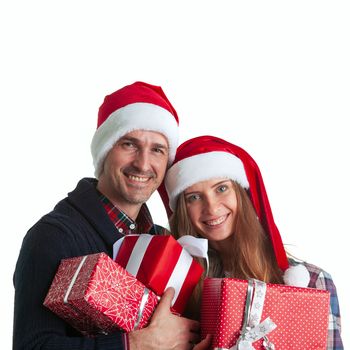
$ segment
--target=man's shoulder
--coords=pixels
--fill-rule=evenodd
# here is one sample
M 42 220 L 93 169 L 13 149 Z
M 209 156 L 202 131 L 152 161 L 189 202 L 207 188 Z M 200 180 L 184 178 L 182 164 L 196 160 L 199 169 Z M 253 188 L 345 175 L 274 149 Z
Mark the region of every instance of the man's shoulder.
M 67 197 L 58 202 L 52 211 L 42 217 L 38 223 L 43 223 L 62 228 L 70 229 L 75 224 L 79 224 L 92 213 L 89 211 L 96 212 L 96 208 L 99 204 L 96 188 L 97 179 L 83 178 L 78 183 L 76 187 L 73 191 L 69 192 Z
M 78 182 L 78 184 L 73 191 L 69 193 L 67 197 L 59 201 L 51 211 L 40 218 L 28 231 L 25 237 L 25 240 L 32 239 L 39 240 L 37 239 L 44 240 L 46 239 L 55 240 L 55 236 L 57 239 L 61 239 L 65 236 L 75 234 L 82 230 L 82 226 L 86 226 L 86 217 L 87 215 L 82 208 L 80 208 L 75 204 L 79 204 L 79 194 L 88 191 L 91 186 L 91 190 L 95 188 L 90 180 L 93 179 L 84 178 Z M 75 201 L 70 199 L 70 197 L 74 197 Z M 84 203 L 84 199 L 81 199 L 80 202 Z
M 28 231 L 24 238 L 24 242 L 32 240 L 37 241 L 43 241 L 47 240 L 52 241 L 56 239 L 61 239 L 66 234 L 68 234 L 73 231 L 75 224 L 74 216 L 68 213 L 58 209 L 56 205 L 56 208 L 39 219 Z M 58 204 L 62 205 L 64 200 Z
M 70 192 L 69 191 L 68 197 L 72 197 L 84 195 L 92 193 L 96 193 L 97 179 L 93 178 L 86 177 L 79 180 L 75 188 Z

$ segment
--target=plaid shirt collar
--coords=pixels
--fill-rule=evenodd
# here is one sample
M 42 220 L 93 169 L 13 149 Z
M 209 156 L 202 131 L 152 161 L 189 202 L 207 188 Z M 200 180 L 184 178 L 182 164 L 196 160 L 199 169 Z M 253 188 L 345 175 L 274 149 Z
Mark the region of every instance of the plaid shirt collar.
M 122 211 L 111 203 L 111 202 L 107 197 L 100 193 L 100 199 L 109 217 L 120 234 L 126 235 L 131 234 L 137 234 L 146 233 L 150 231 L 153 225 L 153 222 L 149 211 L 146 205 L 143 203 L 137 218 L 135 222 L 130 218 Z

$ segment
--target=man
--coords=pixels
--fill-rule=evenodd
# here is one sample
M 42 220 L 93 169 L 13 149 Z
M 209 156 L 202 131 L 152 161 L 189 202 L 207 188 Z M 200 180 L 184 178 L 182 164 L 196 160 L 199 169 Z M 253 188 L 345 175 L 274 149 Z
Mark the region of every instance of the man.
M 76 256 L 105 252 L 111 256 L 113 243 L 122 236 L 131 233 L 142 233 L 161 234 L 164 228 L 154 225 L 145 203 L 162 182 L 168 165 L 173 161 L 178 141 L 178 115 L 161 88 L 140 82 L 136 82 L 121 89 L 106 97 L 99 110 L 97 129 L 92 140 L 91 148 L 95 169 L 96 179 L 83 178 L 68 196 L 57 204 L 53 211 L 42 218 L 29 230 L 23 241 L 14 276 L 15 294 L 13 349 L 53 349 L 57 350 L 88 349 L 100 350 L 135 349 L 191 349 L 198 340 L 198 322 L 170 314 L 170 306 L 174 291 L 170 289 L 165 292 L 153 316 L 149 326 L 141 330 L 131 332 L 127 335 L 121 332 L 92 338 L 84 337 L 42 305 L 61 259 Z M 194 348 L 203 349 L 209 344 L 208 339 Z

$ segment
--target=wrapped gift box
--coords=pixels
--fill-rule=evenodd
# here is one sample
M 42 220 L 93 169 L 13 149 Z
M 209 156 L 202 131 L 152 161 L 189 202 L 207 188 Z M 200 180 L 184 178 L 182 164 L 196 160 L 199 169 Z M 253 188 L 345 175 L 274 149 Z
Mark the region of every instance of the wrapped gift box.
M 93 335 L 101 333 L 107 334 L 121 329 L 127 331 L 143 328 L 148 322 L 158 301 L 157 296 L 104 253 L 99 253 L 62 260 L 44 302 L 45 306 L 69 323 L 85 335 Z
M 269 341 L 274 344 L 275 350 L 325 350 L 327 346 L 327 336 L 330 295 L 328 291 L 308 288 L 304 288 L 273 284 L 266 284 L 266 293 L 262 305 L 261 322 L 269 317 L 277 326 L 267 336 Z M 246 313 L 246 305 L 248 281 L 228 278 L 208 278 L 204 280 L 201 311 L 201 325 L 202 337 L 209 333 L 213 335 L 212 349 L 229 349 L 236 344 L 244 328 L 243 324 Z M 263 346 L 263 338 L 252 343 L 248 349 L 270 349 Z
M 148 288 L 152 290 L 160 297 L 167 287 L 174 287 L 175 291 L 172 308 L 173 313 L 182 314 L 195 286 L 198 282 L 203 272 L 202 266 L 170 235 L 158 236 L 154 236 L 146 234 L 140 235 L 131 235 L 125 236 L 121 244 L 118 243 L 117 251 L 115 254 L 115 261 L 123 267 L 140 281 Z

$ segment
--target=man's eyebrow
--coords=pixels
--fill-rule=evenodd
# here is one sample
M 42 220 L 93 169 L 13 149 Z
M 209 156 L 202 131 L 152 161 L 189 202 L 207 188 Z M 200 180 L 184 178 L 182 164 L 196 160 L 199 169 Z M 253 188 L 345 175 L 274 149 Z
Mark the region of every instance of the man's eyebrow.
M 120 138 L 119 141 L 128 141 L 136 143 L 138 142 L 138 139 L 133 137 L 128 136 L 124 136 Z
M 164 144 L 159 143 L 155 143 L 154 142 L 153 147 L 160 148 L 167 150 L 168 148 L 168 146 Z
M 139 142 L 141 141 L 137 138 L 129 136 L 122 136 L 118 141 L 118 142 L 122 142 L 126 141 L 131 142 L 137 144 L 141 143 Z M 168 145 L 161 143 L 156 142 L 158 143 L 152 143 L 152 147 L 159 148 L 163 149 L 168 150 Z

